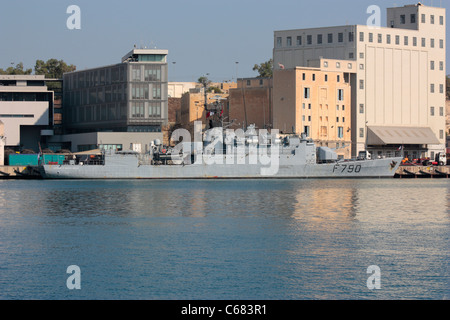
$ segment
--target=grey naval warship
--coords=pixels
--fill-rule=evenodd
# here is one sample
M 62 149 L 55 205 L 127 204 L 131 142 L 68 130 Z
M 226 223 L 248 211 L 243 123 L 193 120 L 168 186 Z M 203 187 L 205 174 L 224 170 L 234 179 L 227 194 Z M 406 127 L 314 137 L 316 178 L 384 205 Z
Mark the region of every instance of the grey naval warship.
M 304 179 L 315 178 L 392 178 L 401 163 L 401 157 L 371 159 L 369 152 L 363 152 L 355 159 L 339 159 L 335 151 L 327 147 L 316 147 L 312 140 L 306 138 L 304 134 L 283 137 L 273 134 L 260 135 L 252 127 L 245 134 L 224 136 L 222 128 L 214 128 L 204 132 L 200 142 L 190 142 L 184 139 L 174 147 L 163 146 L 159 140 L 151 141 L 148 152 L 119 151 L 109 150 L 78 155 L 70 155 L 60 164 L 41 164 L 40 169 L 43 178 L 54 179 L 289 179 L 300 178 Z

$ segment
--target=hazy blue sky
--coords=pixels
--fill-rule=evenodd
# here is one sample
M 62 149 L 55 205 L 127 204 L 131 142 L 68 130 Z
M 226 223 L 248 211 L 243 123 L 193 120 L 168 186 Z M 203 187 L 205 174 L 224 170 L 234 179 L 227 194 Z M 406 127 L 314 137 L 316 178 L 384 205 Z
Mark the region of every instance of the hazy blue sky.
M 368 6 L 375 4 L 382 8 L 382 27 L 386 25 L 386 7 L 415 4 L 418 1 L 330 0 L 307 1 L 303 0 L 227 0 L 223 1 L 205 0 L 160 0 L 156 1 L 118 0 L 103 1 L 95 0 L 68 1 L 62 0 L 3 0 L 0 5 L 0 68 L 7 68 L 13 63 L 23 62 L 26 68 L 33 68 L 37 59 L 57 58 L 76 65 L 78 70 L 117 63 L 134 45 L 169 49 L 169 81 L 196 81 L 200 76 L 210 73 L 209 78 L 215 81 L 230 80 L 236 77 L 250 77 L 258 75 L 252 69 L 254 64 L 266 61 L 272 57 L 273 41 L 273 31 L 278 30 L 353 24 L 366 24 Z M 66 13 L 67 7 L 74 4 L 81 8 L 81 30 L 70 30 L 65 26 L 70 14 Z M 422 4 L 450 7 L 450 0 L 425 0 Z

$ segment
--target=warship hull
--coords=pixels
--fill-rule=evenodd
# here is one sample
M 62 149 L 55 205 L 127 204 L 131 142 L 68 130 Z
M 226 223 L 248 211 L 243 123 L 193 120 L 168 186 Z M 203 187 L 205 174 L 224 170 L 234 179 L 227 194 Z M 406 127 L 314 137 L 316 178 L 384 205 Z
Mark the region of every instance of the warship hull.
M 402 158 L 392 158 L 368 160 L 357 160 L 339 161 L 332 163 L 311 163 L 297 164 L 289 163 L 285 164 L 280 163 L 271 168 L 270 165 L 254 164 L 216 164 L 212 164 L 164 165 L 157 165 L 143 162 L 138 155 L 111 155 L 105 157 L 104 163 L 100 165 L 85 165 L 79 164 L 47 165 L 41 166 L 41 173 L 44 178 L 51 179 L 299 179 L 322 178 L 392 178 L 400 165 Z

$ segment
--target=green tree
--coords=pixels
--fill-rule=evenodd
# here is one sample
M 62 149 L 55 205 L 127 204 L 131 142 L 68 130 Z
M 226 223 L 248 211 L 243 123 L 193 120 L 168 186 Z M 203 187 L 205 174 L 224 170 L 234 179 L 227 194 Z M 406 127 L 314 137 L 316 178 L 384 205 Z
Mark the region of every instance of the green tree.
M 42 60 L 36 60 L 35 69 L 35 75 L 45 75 L 45 79 L 46 78 L 62 79 L 64 73 L 71 72 L 76 70 L 76 66 L 72 65 L 69 65 L 62 60 L 50 59 L 45 62 Z
M 22 62 L 20 62 L 14 67 L 9 67 L 5 70 L 4 70 L 0 68 L 0 74 L 5 75 L 28 75 L 32 73 L 32 69 L 28 69 L 24 70 L 24 67 Z
M 205 87 L 207 87 L 211 82 L 206 76 L 202 76 L 198 78 L 197 82 L 201 84 Z
M 264 78 L 269 77 L 269 78 L 273 76 L 273 59 L 269 59 L 271 60 L 262 63 L 258 65 L 259 64 L 255 64 L 253 68 L 253 71 L 257 71 L 259 73 L 258 77 L 260 78 Z

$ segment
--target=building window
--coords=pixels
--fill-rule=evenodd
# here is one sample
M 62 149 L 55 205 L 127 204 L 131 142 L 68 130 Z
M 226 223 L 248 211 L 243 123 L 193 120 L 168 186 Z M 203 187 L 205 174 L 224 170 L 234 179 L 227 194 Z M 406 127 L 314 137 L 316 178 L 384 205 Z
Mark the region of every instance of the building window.
M 288 47 L 292 46 L 292 37 L 287 37 L 287 45 Z
M 355 53 L 351 52 L 349 54 L 349 59 L 354 59 L 354 54 Z
M 439 91 L 442 95 L 444 92 L 444 86 L 445 85 L 441 84 L 438 86 L 440 87 Z
M 349 32 L 349 42 L 354 42 L 354 32 Z
M 277 37 L 277 47 L 282 47 L 282 37 Z
M 409 42 L 408 36 L 405 36 L 404 39 L 404 45 L 407 46 Z
M 142 100 L 147 99 L 149 99 L 149 86 L 146 84 L 133 84 L 132 87 L 132 99 Z
M 327 35 L 327 39 L 328 43 L 333 43 L 333 35 L 334 34 L 330 33 Z
M 326 73 L 324 77 L 325 82 L 329 81 L 328 80 L 328 76 Z
M 133 102 L 132 107 L 132 117 L 135 118 L 142 118 L 145 116 L 144 109 L 144 103 L 142 102 Z
M 360 89 L 364 89 L 364 80 L 360 80 L 360 86 L 359 84 Z
M 311 110 L 311 103 L 308 104 L 308 109 Z
M 444 69 L 444 62 L 442 61 L 439 62 L 439 67 L 440 71 L 443 71 Z
M 430 40 L 430 47 L 433 48 L 435 47 L 435 39 L 433 38 L 431 39 Z
M 404 15 L 400 15 L 400 24 L 405 24 L 406 22 L 406 16 Z
M 445 108 L 441 107 L 439 109 L 439 114 L 440 116 L 444 116 L 444 109 Z
M 341 43 L 344 41 L 344 34 L 342 33 L 338 33 L 338 42 Z
M 303 110 L 304 109 L 306 109 L 306 104 L 304 102 L 302 105 Z
M 434 116 L 435 114 L 434 106 L 431 106 L 430 109 L 430 116 Z
M 440 139 L 443 139 L 444 137 L 444 132 L 445 131 L 441 130 L 439 132 Z
M 359 109 L 359 113 L 362 114 L 364 113 L 364 104 L 360 104 Z
M 364 42 L 364 32 L 360 32 L 359 39 L 360 37 L 360 42 Z
M 440 16 L 440 25 L 444 25 L 444 17 L 442 16 Z
M 440 48 L 443 49 L 444 47 L 444 40 L 442 39 L 439 40 L 440 44 Z
M 336 62 L 336 68 L 340 68 L 341 67 L 340 62 Z
M 426 16 L 427 15 L 423 14 L 421 16 L 421 23 L 426 23 Z
M 304 72 L 302 75 L 302 80 L 306 80 L 306 75 Z
M 338 127 L 338 138 L 343 138 L 343 127 Z
M 378 43 L 382 43 L 382 34 L 378 34 Z
M 312 81 L 315 81 L 316 79 L 316 78 L 315 74 L 312 74 Z
M 302 117 L 302 121 L 306 122 L 304 121 L 306 121 L 306 116 L 304 114 Z
M 373 33 L 369 33 L 369 42 L 373 42 Z
M 344 90 L 342 89 L 338 89 L 337 92 L 338 97 L 338 101 L 344 101 Z
M 323 35 L 322 34 L 318 34 L 317 37 L 317 44 L 322 44 Z
M 397 35 L 395 37 L 395 44 L 398 45 L 400 44 L 400 37 L 401 36 Z
M 336 108 L 337 111 L 339 111 L 339 105 L 337 105 Z
M 336 122 L 339 123 L 339 117 L 336 117 Z
M 360 70 L 364 70 L 364 64 L 360 64 L 359 67 Z
M 305 99 L 309 99 L 310 97 L 310 88 L 304 88 L 304 97 Z
M 411 24 L 416 23 L 416 15 L 415 14 L 411 14 L 410 17 L 410 22 Z
M 386 37 L 386 40 L 387 44 L 391 44 L 391 36 L 389 33 Z
M 434 21 L 435 17 L 436 16 L 432 15 L 430 17 L 430 23 L 433 24 L 435 23 L 435 19 Z
M 311 120 L 311 116 L 308 116 L 308 120 L 310 123 Z
M 308 137 L 310 136 L 310 130 L 309 126 L 304 126 L 304 132 L 307 138 Z
M 417 37 L 413 37 L 413 46 L 417 46 Z
M 364 128 L 360 128 L 359 132 L 360 130 L 360 138 L 364 138 Z
M 436 85 L 432 84 L 430 86 L 430 92 L 433 93 L 435 92 L 435 86 Z
M 337 82 L 340 82 L 340 75 L 337 75 Z
M 426 40 L 427 39 L 423 38 L 422 37 L 421 42 L 422 47 L 425 47 L 426 45 Z
M 307 43 L 308 45 L 312 45 L 312 35 L 307 35 Z
M 246 82 L 247 86 L 250 86 L 251 84 L 251 80 L 247 80 Z
M 296 41 L 297 46 L 301 46 L 302 44 L 302 37 L 301 36 L 297 36 L 297 43 Z
M 430 61 L 430 68 L 431 70 L 435 70 L 435 62 L 434 61 Z
M 140 65 L 133 65 L 132 68 L 132 81 L 141 81 L 141 69 Z
M 342 122 L 345 123 L 345 117 L 342 117 Z

